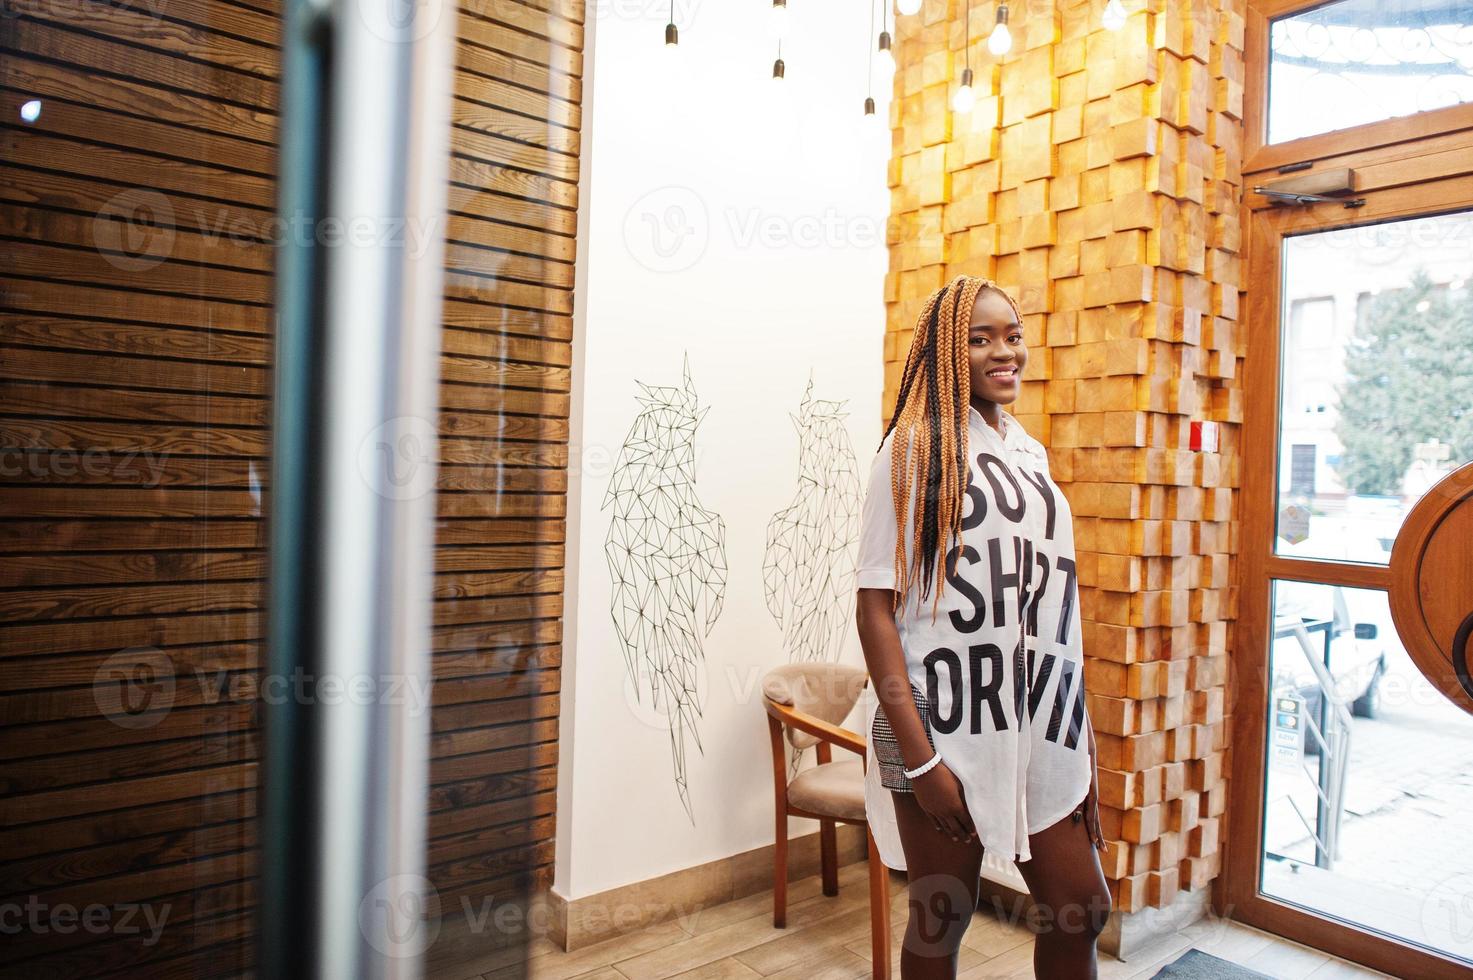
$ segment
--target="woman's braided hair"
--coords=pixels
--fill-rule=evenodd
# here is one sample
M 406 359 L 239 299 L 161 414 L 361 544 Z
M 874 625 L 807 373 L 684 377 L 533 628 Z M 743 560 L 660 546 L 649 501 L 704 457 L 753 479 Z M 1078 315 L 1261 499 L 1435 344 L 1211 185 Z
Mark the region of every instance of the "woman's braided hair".
M 955 568 L 941 568 L 953 537 L 959 541 L 963 498 L 970 473 L 969 457 L 970 372 L 969 329 L 976 298 L 985 287 L 1006 299 L 1019 323 L 1023 322 L 1016 301 L 993 280 L 960 274 L 929 297 L 917 320 L 899 388 L 895 410 L 884 437 L 896 432 L 891 448 L 892 491 L 897 521 L 895 562 L 897 606 L 919 576 L 922 600 L 930 594 L 932 583 Z M 913 535 L 914 564 L 906 568 L 904 539 L 913 484 L 923 489 Z M 944 582 L 939 582 L 933 602 L 933 623 Z M 917 447 L 915 467 L 908 466 L 912 443 Z

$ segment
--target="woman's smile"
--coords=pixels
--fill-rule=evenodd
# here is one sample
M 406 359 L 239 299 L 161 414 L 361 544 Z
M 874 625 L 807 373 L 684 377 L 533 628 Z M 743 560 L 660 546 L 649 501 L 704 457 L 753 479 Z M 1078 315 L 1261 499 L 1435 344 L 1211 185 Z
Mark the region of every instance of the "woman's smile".
M 1010 364 L 999 367 L 990 369 L 986 373 L 986 377 L 1005 382 L 1016 382 L 1018 375 L 1018 368 L 1016 364 Z

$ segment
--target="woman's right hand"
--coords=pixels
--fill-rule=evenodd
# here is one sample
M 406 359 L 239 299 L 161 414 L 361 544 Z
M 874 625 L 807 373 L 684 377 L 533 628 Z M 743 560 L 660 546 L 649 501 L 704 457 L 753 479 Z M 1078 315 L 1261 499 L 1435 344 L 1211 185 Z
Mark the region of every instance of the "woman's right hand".
M 964 798 L 964 792 L 959 780 L 943 761 L 938 763 L 930 770 L 910 780 L 918 805 L 929 815 L 939 832 L 949 835 L 958 842 L 969 840 L 975 836 L 975 828 Z

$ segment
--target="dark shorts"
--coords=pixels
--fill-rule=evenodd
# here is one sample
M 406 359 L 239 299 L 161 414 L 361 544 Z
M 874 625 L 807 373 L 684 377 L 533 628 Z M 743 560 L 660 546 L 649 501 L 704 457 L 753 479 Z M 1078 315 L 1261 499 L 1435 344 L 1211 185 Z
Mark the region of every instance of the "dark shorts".
M 878 704 L 875 710 L 871 734 L 871 739 L 876 763 L 879 767 L 881 785 L 890 790 L 905 792 L 914 792 L 910 779 L 903 774 L 906 765 L 882 704 Z M 935 751 L 928 720 L 929 704 L 924 694 L 911 681 L 910 686 L 913 699 L 920 713 L 928 743 Z

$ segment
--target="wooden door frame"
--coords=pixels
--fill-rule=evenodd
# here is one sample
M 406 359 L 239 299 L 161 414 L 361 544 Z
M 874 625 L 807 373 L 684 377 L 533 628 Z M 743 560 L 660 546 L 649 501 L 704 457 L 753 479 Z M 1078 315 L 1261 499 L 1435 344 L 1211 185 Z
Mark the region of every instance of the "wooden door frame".
M 1234 626 L 1234 734 L 1232 740 L 1225 861 L 1213 904 L 1217 913 L 1391 974 L 1466 980 L 1470 972 L 1465 964 L 1258 893 L 1265 772 L 1270 581 L 1276 577 L 1386 590 L 1390 580 L 1389 567 L 1280 557 L 1272 553 L 1277 496 L 1282 244 L 1285 235 L 1473 208 L 1473 181 L 1459 175 L 1422 183 L 1386 188 L 1367 195 L 1365 205 L 1351 210 L 1338 203 L 1305 207 L 1245 206 L 1249 230 L 1248 290 L 1245 307 L 1247 339 L 1244 373 L 1245 402 L 1238 571 L 1238 617 Z

